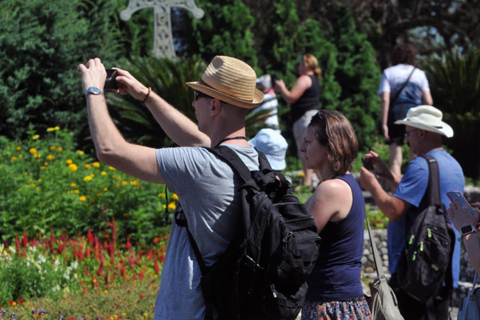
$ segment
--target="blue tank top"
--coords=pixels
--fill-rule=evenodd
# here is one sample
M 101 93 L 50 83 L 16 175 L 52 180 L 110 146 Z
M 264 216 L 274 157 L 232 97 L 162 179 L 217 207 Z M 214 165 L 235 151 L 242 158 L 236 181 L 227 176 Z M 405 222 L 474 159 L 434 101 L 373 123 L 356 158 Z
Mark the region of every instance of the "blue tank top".
M 307 281 L 309 288 L 306 299 L 310 301 L 321 301 L 319 302 L 348 300 L 363 296 L 361 280 L 361 260 L 363 256 L 365 204 L 361 189 L 359 185 L 351 174 L 334 177 L 344 181 L 350 186 L 353 196 L 353 200 L 351 209 L 347 216 L 342 220 L 337 222 L 328 222 L 319 235 L 322 239 L 320 250 L 320 254 L 314 269 Z

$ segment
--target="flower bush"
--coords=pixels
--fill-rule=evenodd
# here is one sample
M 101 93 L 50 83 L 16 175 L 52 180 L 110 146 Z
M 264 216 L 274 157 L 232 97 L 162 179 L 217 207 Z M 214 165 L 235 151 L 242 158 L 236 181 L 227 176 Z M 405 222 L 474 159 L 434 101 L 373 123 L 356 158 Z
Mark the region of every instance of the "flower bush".
M 84 234 L 91 228 L 93 232 L 98 232 L 107 228 L 112 218 L 116 219 L 119 239 L 125 240 L 129 234 L 131 242 L 148 243 L 165 228 L 164 208 L 175 209 L 176 201 L 165 195 L 165 186 L 143 182 L 117 171 L 112 167 L 107 166 L 81 151 L 75 149 L 70 132 L 54 127 L 46 130 L 42 137 L 33 131 L 29 131 L 29 139 L 22 141 L 13 141 L 0 137 L 0 226 L 0 234 L 3 241 L 12 242 L 14 234 L 25 232 L 28 236 L 45 235 L 52 229 L 69 235 Z
M 141 318 L 153 312 L 154 301 L 164 260 L 166 243 L 168 239 L 168 233 L 157 235 L 148 246 L 133 247 L 128 238 L 126 243 L 117 243 L 117 230 L 115 220 L 110 222 L 110 228 L 101 234 L 94 234 L 89 231 L 86 236 L 70 237 L 66 235 L 55 237 L 53 230 L 50 235 L 37 238 L 28 238 L 25 232 L 22 236 L 15 235 L 15 244 L 7 247 L 0 246 L 0 319 L 10 317 L 12 311 L 19 319 L 19 311 L 34 318 L 40 318 L 43 314 L 48 313 L 48 318 L 62 310 L 57 319 L 67 319 L 66 314 L 72 319 L 110 318 L 119 319 L 129 314 L 130 318 Z M 84 306 L 87 300 L 91 300 L 89 306 Z M 147 296 L 149 301 L 142 301 Z M 128 303 L 124 302 L 128 295 Z

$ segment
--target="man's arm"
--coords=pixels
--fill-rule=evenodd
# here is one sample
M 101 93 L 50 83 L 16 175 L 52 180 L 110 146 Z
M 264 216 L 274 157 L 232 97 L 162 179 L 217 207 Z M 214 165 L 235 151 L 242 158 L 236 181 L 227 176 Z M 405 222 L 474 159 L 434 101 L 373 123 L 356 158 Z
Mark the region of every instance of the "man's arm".
M 97 156 L 101 161 L 118 169 L 119 170 L 132 176 L 146 181 L 158 183 L 164 183 L 164 180 L 158 168 L 154 149 L 128 143 L 120 133 L 109 115 L 104 95 L 94 95 L 90 94 L 86 97 L 87 101 L 88 121 Z M 80 64 L 77 70 L 82 73 L 82 83 L 85 91 L 88 87 L 94 86 L 103 89 L 106 76 L 106 71 L 99 58 L 88 60 L 86 66 Z
M 389 107 L 390 99 L 390 92 L 383 92 L 381 95 L 381 122 L 383 133 L 384 136 L 386 140 L 389 140 L 388 123 L 388 116 L 390 105 Z
M 360 184 L 363 188 L 370 192 L 375 202 L 384 215 L 392 221 L 396 221 L 400 220 L 405 213 L 410 209 L 412 205 L 405 201 L 390 195 L 383 189 L 374 174 L 365 168 L 363 166 L 361 169 Z
M 204 133 L 199 130 L 197 125 L 191 120 L 159 96 L 153 92 L 149 92 L 148 88 L 135 79 L 129 72 L 121 69 L 117 69 L 118 73 L 116 81 L 120 83 L 120 88 L 119 93 L 125 94 L 129 94 L 137 100 L 143 101 L 156 120 L 168 136 L 177 144 L 181 146 L 205 146 L 210 147 L 210 138 Z

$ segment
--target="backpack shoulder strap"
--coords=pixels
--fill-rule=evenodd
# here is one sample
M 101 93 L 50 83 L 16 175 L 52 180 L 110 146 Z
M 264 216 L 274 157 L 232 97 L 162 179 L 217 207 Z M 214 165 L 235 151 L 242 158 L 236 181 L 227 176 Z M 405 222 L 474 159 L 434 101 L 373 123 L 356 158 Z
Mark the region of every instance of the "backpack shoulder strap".
M 240 158 L 237 153 L 230 148 L 225 146 L 220 146 L 213 148 L 205 148 L 211 152 L 231 166 L 232 168 L 242 179 L 245 183 L 251 179 L 251 171 Z M 272 170 L 270 165 L 266 157 L 262 152 L 255 148 L 258 154 L 259 168 L 262 172 L 262 170 L 267 169 Z
M 429 168 L 429 181 L 427 189 L 427 193 L 429 198 L 429 205 L 441 205 L 440 195 L 440 191 L 439 172 L 438 163 L 434 157 L 430 155 L 425 154 L 420 156 L 427 161 Z

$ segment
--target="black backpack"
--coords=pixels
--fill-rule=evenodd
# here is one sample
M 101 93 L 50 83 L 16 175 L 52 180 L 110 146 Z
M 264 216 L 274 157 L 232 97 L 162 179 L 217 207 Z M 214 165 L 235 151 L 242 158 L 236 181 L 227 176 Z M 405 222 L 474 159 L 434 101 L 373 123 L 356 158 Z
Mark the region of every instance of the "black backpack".
M 293 195 L 291 186 L 284 176 L 272 170 L 265 156 L 259 151 L 260 170 L 251 172 L 234 151 L 227 147 L 221 146 L 209 150 L 231 166 L 236 174 L 243 180 L 237 191 L 242 194 L 242 225 L 238 236 L 233 240 L 217 262 L 211 266 L 206 266 L 198 247 L 188 229 L 187 222 L 179 211 L 175 213 L 177 225 L 187 227 L 189 238 L 202 272 L 201 284 L 206 306 L 205 319 L 295 319 L 304 304 L 307 288 L 306 280 L 312 271 L 319 254 L 320 239 L 313 218 L 306 210 L 303 204 Z
M 417 217 L 408 231 L 405 246 L 395 273 L 397 285 L 410 296 L 422 303 L 432 306 L 433 300 L 440 290 L 443 283 L 449 288 L 453 288 L 453 280 L 451 270 L 451 263 L 455 239 L 454 233 L 445 217 L 445 207 L 441 204 L 438 165 L 437 161 L 431 155 L 422 155 L 429 164 L 429 182 L 426 194 L 429 200 L 428 205 Z M 406 221 L 408 224 L 408 215 Z

